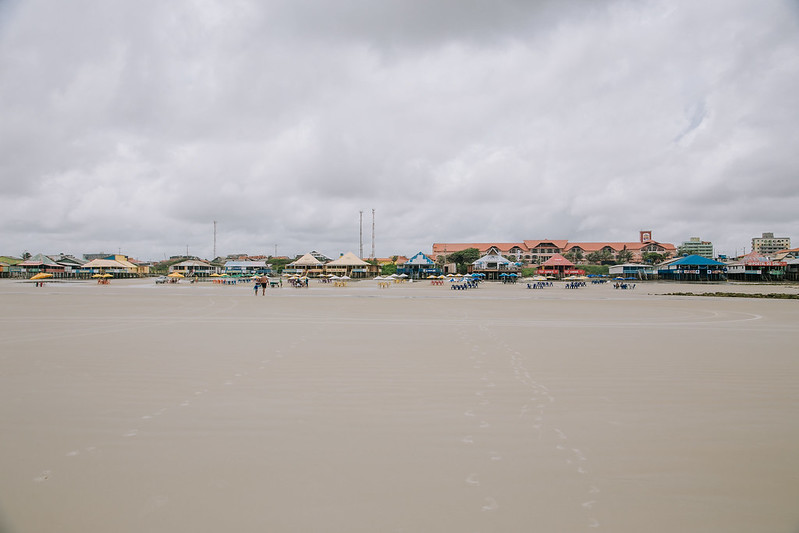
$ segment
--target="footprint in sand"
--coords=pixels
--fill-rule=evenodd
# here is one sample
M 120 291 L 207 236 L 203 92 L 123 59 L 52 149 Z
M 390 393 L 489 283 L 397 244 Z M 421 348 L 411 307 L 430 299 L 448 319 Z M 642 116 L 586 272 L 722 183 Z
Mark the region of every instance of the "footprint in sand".
M 465 480 L 468 485 L 473 486 L 479 486 L 480 484 L 478 477 L 476 473 L 472 473 Z
M 486 504 L 481 507 L 482 511 L 493 511 L 497 509 L 499 507 L 495 499 L 490 497 L 485 497 Z
M 41 474 L 33 479 L 34 482 L 40 483 L 49 480 L 52 474 L 50 470 L 44 470 Z

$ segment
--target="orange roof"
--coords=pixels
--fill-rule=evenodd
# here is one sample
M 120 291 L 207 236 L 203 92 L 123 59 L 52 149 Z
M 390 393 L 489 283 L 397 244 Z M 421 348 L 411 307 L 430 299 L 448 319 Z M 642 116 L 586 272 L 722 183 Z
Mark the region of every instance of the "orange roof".
M 515 247 L 519 247 L 523 251 L 528 252 L 537 247 L 550 245 L 565 252 L 577 247 L 587 252 L 598 251 L 608 246 L 617 252 L 626 249 L 632 251 L 638 251 L 645 247 L 653 244 L 661 247 L 667 251 L 677 251 L 674 244 L 654 241 L 614 242 L 576 242 L 572 243 L 564 239 L 539 239 L 507 243 L 500 242 L 488 243 L 434 243 L 432 248 L 433 256 L 458 252 L 470 248 L 475 248 L 484 254 L 490 247 L 495 247 L 505 254 Z
M 566 248 L 566 251 L 570 250 L 576 247 L 578 247 L 585 251 L 590 252 L 598 251 L 606 247 L 609 247 L 618 252 L 626 248 L 629 249 L 636 249 L 640 247 L 641 243 L 631 243 L 609 242 L 582 242 L 578 243 L 569 243 Z
M 433 247 L 432 250 L 434 254 L 448 254 L 458 252 L 470 248 L 476 248 L 482 253 L 486 252 L 489 248 L 494 247 L 501 251 L 507 252 L 514 247 L 518 247 L 526 251 L 526 247 L 524 242 L 507 243 L 495 242 L 489 243 L 433 243 Z
M 524 244 L 528 249 L 532 249 L 542 244 L 551 244 L 558 248 L 563 249 L 567 246 L 568 240 L 564 239 L 560 240 L 544 239 L 537 240 L 525 240 Z
M 555 254 L 540 266 L 574 266 L 574 264 L 560 254 Z
M 387 264 L 392 264 L 401 265 L 408 261 L 407 257 L 398 254 L 396 261 L 392 259 L 394 257 L 378 258 L 374 258 L 378 263 L 382 265 Z

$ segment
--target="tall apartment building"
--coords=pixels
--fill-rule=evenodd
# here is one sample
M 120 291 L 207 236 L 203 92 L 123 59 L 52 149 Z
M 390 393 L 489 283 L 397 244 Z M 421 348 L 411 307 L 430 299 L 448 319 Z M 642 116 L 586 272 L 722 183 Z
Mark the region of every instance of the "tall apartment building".
M 698 255 L 710 259 L 714 259 L 714 250 L 712 242 L 708 241 L 703 241 L 698 237 L 691 237 L 688 241 L 684 242 L 679 246 L 677 251 L 678 255 Z
M 752 251 L 762 255 L 769 256 L 773 255 L 782 250 L 791 249 L 791 239 L 788 237 L 777 237 L 775 238 L 773 233 L 763 233 L 761 237 L 752 238 Z

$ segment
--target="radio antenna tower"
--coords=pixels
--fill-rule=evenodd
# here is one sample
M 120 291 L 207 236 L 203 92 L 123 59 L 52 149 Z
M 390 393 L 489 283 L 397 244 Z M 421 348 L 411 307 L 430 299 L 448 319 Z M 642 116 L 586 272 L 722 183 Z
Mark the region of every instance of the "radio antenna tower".
M 359 240 L 360 244 L 359 253 L 359 258 L 363 259 L 363 210 L 359 210 L 360 216 L 360 227 Z
M 217 221 L 213 221 L 213 259 L 216 259 L 217 255 Z
M 375 258 L 375 210 L 373 207 L 372 212 L 372 242 L 371 253 L 370 258 L 373 259 Z

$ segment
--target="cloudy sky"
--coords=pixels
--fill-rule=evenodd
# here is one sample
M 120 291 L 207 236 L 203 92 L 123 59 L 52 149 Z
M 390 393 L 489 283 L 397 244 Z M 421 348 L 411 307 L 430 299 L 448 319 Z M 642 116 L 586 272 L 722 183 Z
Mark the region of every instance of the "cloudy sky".
M 217 221 L 217 252 L 292 255 L 315 249 L 332 256 L 359 249 L 359 211 L 363 211 L 364 255 L 371 254 L 371 210 L 376 209 L 376 256 L 429 251 L 433 242 L 476 242 L 555 238 L 577 241 L 635 241 L 641 229 L 653 230 L 654 239 L 677 244 L 695 235 L 714 242 L 720 253 L 739 252 L 764 231 L 799 239 L 799 2 L 785 0 L 540 1 L 526 0 L 138 0 L 0 0 L 0 254 L 118 252 L 147 260 L 185 253 L 213 256 L 213 221 Z

